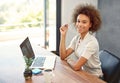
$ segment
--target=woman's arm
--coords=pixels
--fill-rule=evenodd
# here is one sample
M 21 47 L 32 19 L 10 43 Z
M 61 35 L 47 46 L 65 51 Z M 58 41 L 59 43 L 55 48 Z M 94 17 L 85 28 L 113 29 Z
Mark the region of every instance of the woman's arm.
M 60 43 L 59 51 L 60 53 L 60 58 L 63 60 L 73 52 L 74 51 L 70 48 L 66 49 L 65 41 L 66 39 L 66 34 L 68 29 L 68 25 L 63 25 L 65 26 L 61 26 L 60 29 L 61 36 Z
M 77 71 L 81 69 L 83 65 L 87 62 L 87 59 L 81 56 L 76 62 L 70 59 L 67 60 L 67 63 L 71 66 L 73 70 Z

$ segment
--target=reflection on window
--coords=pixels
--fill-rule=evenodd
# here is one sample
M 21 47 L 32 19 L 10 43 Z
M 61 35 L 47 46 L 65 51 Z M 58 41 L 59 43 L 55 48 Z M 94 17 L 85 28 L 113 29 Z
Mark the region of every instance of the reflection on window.
M 56 48 L 56 15 L 56 0 L 50 0 L 52 1 L 46 0 L 45 0 L 47 4 L 46 6 L 47 6 L 45 10 L 47 15 L 47 18 L 45 18 L 47 21 L 47 25 L 48 26 L 44 27 L 44 14 L 45 16 L 44 9 L 44 0 L 0 0 L 0 38 L 2 37 L 4 39 L 0 39 L 0 41 L 0 42 L 8 40 L 13 40 L 26 38 L 24 37 L 29 36 L 34 43 L 37 43 L 41 45 L 39 46 L 46 47 L 48 48 L 46 49 L 55 50 Z

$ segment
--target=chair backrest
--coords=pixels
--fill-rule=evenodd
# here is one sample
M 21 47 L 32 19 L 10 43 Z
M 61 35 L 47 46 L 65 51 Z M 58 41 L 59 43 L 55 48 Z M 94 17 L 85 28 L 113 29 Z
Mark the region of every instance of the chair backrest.
M 104 80 L 109 83 L 118 83 L 118 81 L 120 77 L 120 58 L 119 58 L 110 52 L 106 50 L 101 50 L 100 53 L 100 57 L 101 65 L 104 76 Z

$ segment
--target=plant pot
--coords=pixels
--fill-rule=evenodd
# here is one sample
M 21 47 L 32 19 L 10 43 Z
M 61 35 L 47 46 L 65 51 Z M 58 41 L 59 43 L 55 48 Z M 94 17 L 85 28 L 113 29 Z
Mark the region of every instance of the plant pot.
M 25 68 L 24 75 L 25 80 L 28 80 L 32 78 L 32 70 L 30 69 L 26 69 Z

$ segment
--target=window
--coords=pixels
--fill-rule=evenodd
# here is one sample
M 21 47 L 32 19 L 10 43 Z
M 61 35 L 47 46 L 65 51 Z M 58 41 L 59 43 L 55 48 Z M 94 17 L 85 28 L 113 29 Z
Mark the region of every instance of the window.
M 0 34 L 0 42 L 11 40 L 22 40 L 27 36 L 29 36 L 32 41 L 33 42 L 38 44 L 42 47 L 46 47 L 46 49 L 52 50 L 56 50 L 56 16 L 56 0 L 0 0 Z

